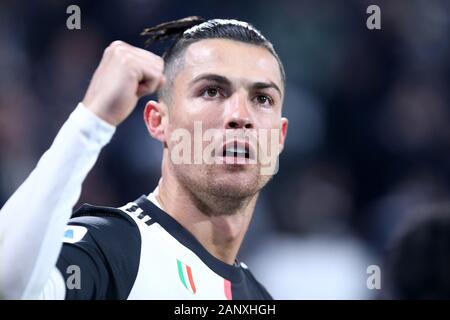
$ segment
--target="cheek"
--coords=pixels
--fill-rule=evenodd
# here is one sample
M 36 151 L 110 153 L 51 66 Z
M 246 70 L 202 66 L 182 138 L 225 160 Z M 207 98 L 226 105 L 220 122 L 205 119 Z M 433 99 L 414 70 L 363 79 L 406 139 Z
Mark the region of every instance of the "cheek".
M 281 129 L 281 118 L 280 116 L 276 116 L 273 114 L 267 115 L 269 114 L 265 114 L 263 115 L 259 114 L 254 117 L 255 125 L 256 126 L 254 127 L 268 130 L 275 129 Z
M 261 146 L 265 147 L 268 152 L 279 149 L 278 145 L 280 140 L 281 130 L 282 130 L 281 126 L 281 122 L 279 118 L 268 117 L 266 118 L 261 118 L 259 123 L 256 126 L 259 142 Z
M 205 101 L 200 98 L 196 97 L 179 97 L 177 100 L 177 104 L 175 108 L 176 116 L 176 121 L 181 125 L 186 126 L 195 121 L 200 121 L 206 124 L 212 124 L 223 118 L 223 106 L 210 102 Z

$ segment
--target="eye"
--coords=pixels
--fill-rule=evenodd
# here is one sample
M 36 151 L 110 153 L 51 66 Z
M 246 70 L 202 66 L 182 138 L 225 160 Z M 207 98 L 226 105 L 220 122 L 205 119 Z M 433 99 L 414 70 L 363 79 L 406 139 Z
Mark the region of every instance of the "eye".
M 262 95 L 260 94 L 255 97 L 257 103 L 265 106 L 272 105 L 273 105 L 273 101 L 270 97 L 266 95 Z
M 218 88 L 216 87 L 208 87 L 202 91 L 202 96 L 208 98 L 213 98 L 217 97 L 220 93 Z

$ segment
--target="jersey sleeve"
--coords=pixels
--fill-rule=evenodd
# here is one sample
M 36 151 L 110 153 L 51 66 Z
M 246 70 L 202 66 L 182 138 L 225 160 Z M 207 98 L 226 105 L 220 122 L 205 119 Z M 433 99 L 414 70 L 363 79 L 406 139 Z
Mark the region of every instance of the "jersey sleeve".
M 126 299 L 132 289 L 139 267 L 141 240 L 139 230 L 134 221 L 118 214 L 104 213 L 97 216 L 84 216 L 71 219 L 64 235 L 64 243 L 57 263 L 57 267 L 62 275 L 66 284 L 66 290 L 65 299 Z
M 62 246 L 61 239 L 62 233 L 72 214 L 73 207 L 80 195 L 83 181 L 95 163 L 101 150 L 110 140 L 115 131 L 115 127 L 101 119 L 80 103 L 61 128 L 51 146 L 40 159 L 37 165 L 27 178 L 8 200 L 0 210 L 0 295 L 4 299 L 35 299 L 39 297 L 52 272 Z

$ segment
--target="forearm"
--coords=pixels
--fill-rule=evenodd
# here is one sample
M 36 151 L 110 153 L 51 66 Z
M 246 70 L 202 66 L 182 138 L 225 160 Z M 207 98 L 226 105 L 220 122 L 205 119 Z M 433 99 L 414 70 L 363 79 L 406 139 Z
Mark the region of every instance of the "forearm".
M 52 144 L 39 161 L 36 167 L 25 181 L 6 203 L 0 212 L 0 295 L 10 299 L 38 297 L 56 263 L 61 248 L 64 229 L 71 215 L 73 207 L 80 196 L 82 183 L 96 161 L 103 146 L 107 144 L 113 135 L 115 128 L 95 116 L 80 104 L 63 126 Z

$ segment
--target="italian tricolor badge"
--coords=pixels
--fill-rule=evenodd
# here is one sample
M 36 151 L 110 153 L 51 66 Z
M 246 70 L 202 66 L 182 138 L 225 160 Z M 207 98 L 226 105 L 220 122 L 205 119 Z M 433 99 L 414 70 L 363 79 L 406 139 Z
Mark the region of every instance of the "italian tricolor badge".
M 179 260 L 177 258 L 177 264 L 179 276 L 183 286 L 193 294 L 197 293 L 196 292 L 196 289 L 192 273 L 191 267 L 185 264 Z

